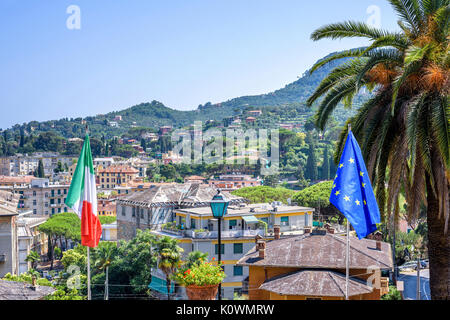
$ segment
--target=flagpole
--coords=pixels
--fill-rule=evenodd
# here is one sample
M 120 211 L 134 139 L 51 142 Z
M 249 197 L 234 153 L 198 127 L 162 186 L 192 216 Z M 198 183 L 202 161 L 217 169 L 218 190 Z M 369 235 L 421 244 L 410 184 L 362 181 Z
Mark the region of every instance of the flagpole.
M 87 250 L 87 290 L 88 300 L 91 300 L 91 286 L 90 281 L 91 283 L 90 270 L 90 248 L 88 245 Z
M 350 227 L 349 226 L 349 221 L 347 217 L 346 222 L 346 241 L 347 239 L 346 248 L 346 279 L 345 288 L 346 286 L 345 299 L 348 300 L 349 300 L 349 252 L 350 242 L 349 235 L 349 231 Z M 348 127 L 348 134 L 350 133 L 351 129 L 351 125 L 349 122 Z
M 91 300 L 91 287 L 90 264 L 90 248 L 91 247 L 87 246 L 87 296 L 88 300 Z M 89 133 L 88 123 L 87 125 L 86 123 L 86 135 L 90 134 Z

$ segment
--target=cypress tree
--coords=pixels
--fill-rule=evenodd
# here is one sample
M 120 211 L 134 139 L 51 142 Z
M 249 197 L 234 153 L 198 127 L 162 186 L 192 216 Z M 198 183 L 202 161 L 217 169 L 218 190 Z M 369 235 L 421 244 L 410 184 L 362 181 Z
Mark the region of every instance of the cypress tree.
M 309 145 L 308 156 L 305 171 L 305 177 L 311 181 L 316 181 L 318 177 L 317 159 L 316 158 L 314 149 L 315 149 L 314 143 L 313 142 L 311 138 Z
M 330 161 L 329 156 L 328 149 L 326 146 L 324 152 L 323 156 L 322 173 L 322 179 L 325 180 L 329 180 L 330 178 Z
M 37 173 L 37 177 L 42 178 L 46 177 L 45 176 L 45 173 L 43 164 L 42 159 L 40 159 L 38 164 Z

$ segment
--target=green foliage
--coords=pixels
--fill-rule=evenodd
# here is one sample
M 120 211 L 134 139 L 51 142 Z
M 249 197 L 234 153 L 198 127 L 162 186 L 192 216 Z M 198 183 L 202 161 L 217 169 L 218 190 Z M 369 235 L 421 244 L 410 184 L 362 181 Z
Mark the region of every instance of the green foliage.
M 293 201 L 297 202 L 299 205 L 309 207 L 318 207 L 320 202 L 320 207 L 326 207 L 330 205 L 329 199 L 332 189 L 333 181 L 324 181 L 326 182 L 321 182 L 304 189 L 298 192 L 293 195 Z
M 105 224 L 109 224 L 115 222 L 117 220 L 116 216 L 98 216 L 99 220 L 102 225 Z
M 217 285 L 221 283 L 226 276 L 221 266 L 216 263 L 212 262 L 208 262 L 202 259 L 199 263 L 195 264 L 190 268 L 182 267 L 175 277 L 176 281 L 180 284 L 184 286 L 194 285 L 198 286 L 213 285 Z
M 85 297 L 80 295 L 80 294 L 76 289 L 66 290 L 64 288 L 60 288 L 57 290 L 52 294 L 45 297 L 45 300 L 84 300 L 87 298 Z
M 389 292 L 381 297 L 381 300 L 402 300 L 400 290 L 399 292 L 395 286 L 389 286 Z
M 39 226 L 39 231 L 44 233 L 51 237 L 63 237 L 77 241 L 81 241 L 81 232 L 80 234 L 81 226 L 81 222 L 78 216 L 74 213 L 65 212 L 53 215 L 45 222 Z
M 19 282 L 26 282 L 31 284 L 34 273 L 32 270 L 31 272 L 23 273 L 19 275 L 12 275 L 9 273 L 5 274 L 4 278 L 2 280 L 12 281 Z M 44 286 L 52 286 L 52 284 L 48 279 L 44 278 L 37 277 L 36 282 L 37 285 Z
M 252 203 L 270 203 L 274 201 L 279 201 L 283 203 L 287 204 L 287 199 L 291 198 L 295 193 L 295 191 L 288 189 L 280 187 L 274 188 L 266 186 L 258 186 L 256 187 L 247 187 L 232 191 L 232 194 L 238 196 L 243 197 L 247 199 Z
M 41 258 L 38 252 L 32 250 L 27 256 L 25 260 L 25 261 L 30 262 L 31 262 L 32 268 L 35 269 L 37 265 Z

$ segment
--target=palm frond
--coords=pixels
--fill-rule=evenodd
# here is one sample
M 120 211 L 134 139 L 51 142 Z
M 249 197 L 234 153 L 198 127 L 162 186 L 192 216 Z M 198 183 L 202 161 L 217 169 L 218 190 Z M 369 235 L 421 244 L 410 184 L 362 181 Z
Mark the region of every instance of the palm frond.
M 315 41 L 326 38 L 337 39 L 350 38 L 359 37 L 368 38 L 372 40 L 375 40 L 388 34 L 389 32 L 381 30 L 371 27 L 365 23 L 352 21 L 348 21 L 341 23 L 335 23 L 324 26 L 314 31 L 311 36 L 311 39 Z

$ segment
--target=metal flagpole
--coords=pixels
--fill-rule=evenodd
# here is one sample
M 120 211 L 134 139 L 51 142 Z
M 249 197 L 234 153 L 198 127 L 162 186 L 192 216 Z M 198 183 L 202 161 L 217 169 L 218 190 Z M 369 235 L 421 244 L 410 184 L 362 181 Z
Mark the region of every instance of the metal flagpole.
M 350 228 L 348 219 L 347 217 L 346 230 L 346 237 L 347 241 L 346 246 L 346 286 L 345 284 L 346 290 L 345 297 L 347 301 L 349 298 L 349 251 L 350 243 L 349 234 L 349 230 Z M 348 134 L 350 133 L 351 129 L 351 124 L 348 124 Z
M 88 300 L 91 300 L 91 288 L 90 281 L 91 283 L 90 270 L 90 248 L 88 245 L 87 250 L 87 294 Z M 86 134 L 89 134 L 89 129 L 87 123 L 86 126 Z
M 346 247 L 346 294 L 346 300 L 348 300 L 349 296 L 349 255 L 350 240 L 349 239 L 349 222 L 347 218 L 346 231 L 347 242 Z
M 90 274 L 90 247 L 87 247 L 87 288 L 88 300 L 91 300 L 91 295 Z

